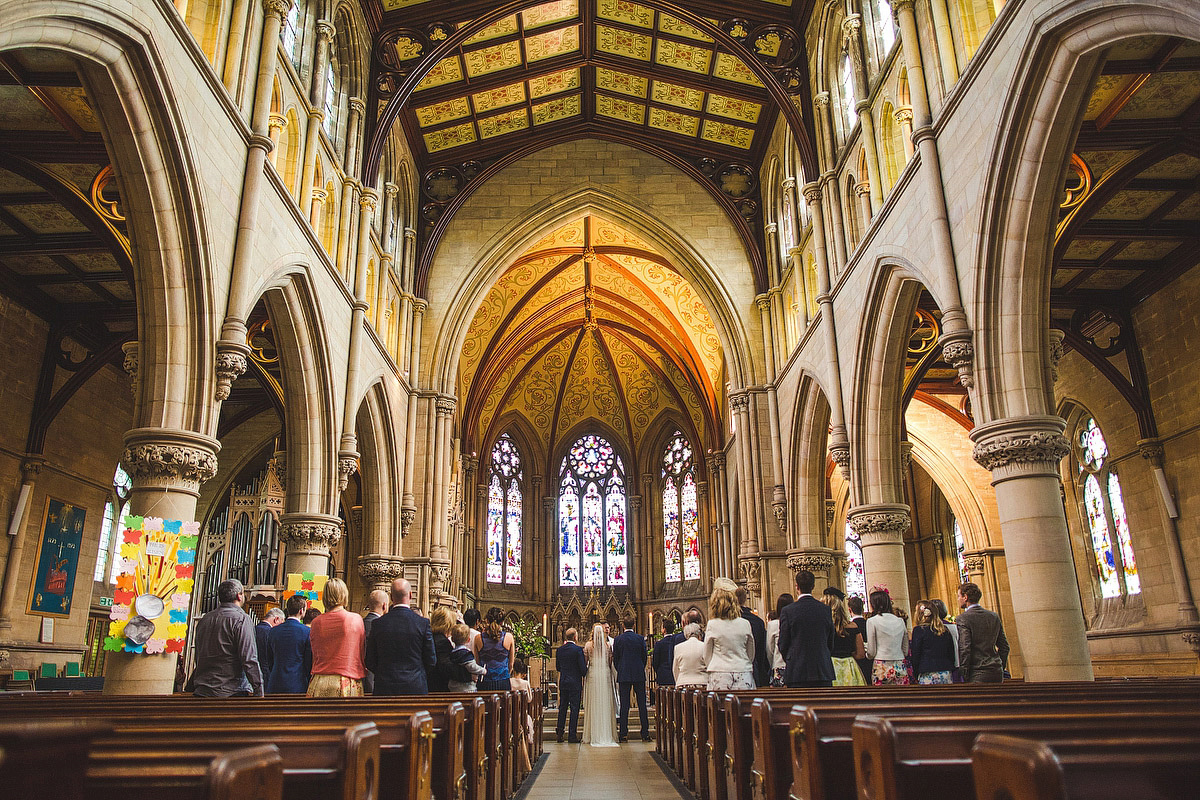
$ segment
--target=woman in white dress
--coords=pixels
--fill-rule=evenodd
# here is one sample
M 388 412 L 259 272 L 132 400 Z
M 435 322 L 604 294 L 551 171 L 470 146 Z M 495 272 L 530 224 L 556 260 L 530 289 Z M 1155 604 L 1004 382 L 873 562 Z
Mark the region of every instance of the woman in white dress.
M 589 668 L 585 678 L 583 704 L 584 712 L 583 743 L 596 747 L 617 747 L 615 724 L 615 685 L 611 651 L 602 624 L 593 626 L 592 640 L 584 650 L 589 660 Z

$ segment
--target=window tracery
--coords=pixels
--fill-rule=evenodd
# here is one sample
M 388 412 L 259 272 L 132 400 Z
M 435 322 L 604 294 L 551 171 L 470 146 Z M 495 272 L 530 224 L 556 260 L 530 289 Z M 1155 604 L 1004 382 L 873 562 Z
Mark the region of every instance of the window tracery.
M 289 9 L 283 21 L 280 31 L 280 39 L 285 53 L 295 69 L 299 72 L 303 38 L 303 16 L 302 2 L 295 2 Z
M 558 515 L 559 585 L 563 587 L 623 586 L 628 584 L 626 520 L 626 493 L 623 463 L 608 441 L 593 433 L 581 437 L 571 446 L 560 467 Z
M 969 581 L 969 576 L 965 559 L 965 542 L 960 525 L 957 519 L 953 517 L 953 527 L 954 545 L 960 580 L 960 585 Z
M 845 529 L 844 551 L 845 555 L 845 591 L 848 596 L 856 596 L 866 599 L 865 567 L 860 537 L 847 522 Z
M 1093 417 L 1085 416 L 1080 425 L 1076 438 L 1076 455 L 1079 481 L 1082 485 L 1084 514 L 1102 597 L 1107 598 L 1140 594 L 1141 587 L 1117 470 L 1109 462 L 1109 453 L 1103 433 Z
M 498 439 L 491 452 L 486 529 L 487 548 L 486 578 L 489 583 L 520 584 L 522 577 L 523 492 L 521 486 L 524 476 L 521 455 L 514 440 L 506 432 Z
M 667 445 L 663 456 L 662 477 L 663 481 L 662 498 L 664 563 L 666 582 L 700 579 L 699 534 L 699 516 L 695 466 L 692 448 L 682 433 L 677 430 Z

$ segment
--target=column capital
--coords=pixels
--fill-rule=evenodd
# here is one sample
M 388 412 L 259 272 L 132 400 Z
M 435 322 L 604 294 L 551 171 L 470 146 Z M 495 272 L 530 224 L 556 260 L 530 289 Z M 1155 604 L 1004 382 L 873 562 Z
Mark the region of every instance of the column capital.
M 915 13 L 914 9 L 915 5 L 915 0 L 892 0 L 892 9 L 894 16 L 898 19 L 901 15 L 903 11 L 911 14 Z
M 821 202 L 822 192 L 820 183 L 814 181 L 804 185 L 802 189 L 802 193 L 806 201 L 811 206 L 815 206 Z
M 322 514 L 300 513 L 284 513 L 280 519 L 280 538 L 288 547 L 289 553 L 313 555 L 327 557 L 340 540 L 343 532 L 343 523 L 338 517 Z
M 323 41 L 327 42 L 336 36 L 336 28 L 334 24 L 328 20 L 321 19 L 316 22 L 316 31 L 319 42 Z
M 293 5 L 292 0 L 264 0 L 263 3 L 264 12 L 267 17 L 274 16 L 282 23 L 290 11 Z
M 441 396 L 437 398 L 436 405 L 437 414 L 441 415 L 450 416 L 454 414 L 457 403 L 456 398 L 449 396 Z
M 361 116 L 365 113 L 366 107 L 364 100 L 357 97 L 352 97 L 348 99 L 348 104 L 350 112 Z
M 391 584 L 393 580 L 403 576 L 404 563 L 402 558 L 398 556 L 382 554 L 369 554 L 358 557 L 357 564 L 359 573 L 365 583 L 372 588 L 383 588 Z
M 726 455 L 722 452 L 714 452 L 709 455 L 710 469 L 714 474 L 724 469 L 726 462 Z
M 763 293 L 758 295 L 753 299 L 760 312 L 765 314 L 769 312 L 771 302 L 769 294 Z
M 739 561 L 738 566 L 741 579 L 748 591 L 754 594 L 758 593 L 760 589 L 761 566 L 757 554 L 752 557 L 748 558 Z
M 122 366 L 124 370 L 131 378 L 131 389 L 136 399 L 138 390 L 140 345 L 136 339 L 122 344 L 122 350 L 124 354 L 124 358 Z
M 894 113 L 894 118 L 896 122 L 902 124 L 906 123 L 911 125 L 913 121 L 913 113 L 912 108 L 907 106 L 897 109 Z
M 841 29 L 844 38 L 856 37 L 860 31 L 862 26 L 862 18 L 860 14 L 854 13 L 846 16 L 843 20 Z
M 642 505 L 642 495 L 630 495 L 629 498 L 630 509 L 635 512 L 640 510 Z
M 735 413 L 740 413 L 746 411 L 749 405 L 749 394 L 745 389 L 734 392 L 730 392 L 729 401 L 731 410 Z
M 1062 458 L 1070 452 L 1069 442 L 1062 434 L 1066 423 L 1060 418 L 1049 414 L 1004 419 L 977 426 L 969 435 L 974 443 L 973 457 L 979 464 L 993 473 L 993 485 L 1009 478 L 1037 475 L 1059 477 L 1058 466 Z
M 1063 342 L 1065 335 L 1064 331 L 1057 328 L 1050 328 L 1048 334 L 1048 352 L 1047 354 L 1050 368 L 1051 380 L 1056 383 L 1058 379 L 1058 365 L 1064 354 Z
M 904 534 L 911 526 L 910 508 L 905 504 L 893 503 L 859 505 L 848 512 L 847 521 L 850 526 L 860 537 L 863 547 L 882 544 L 902 544 Z
M 1139 454 L 1143 459 L 1149 462 L 1152 467 L 1161 468 L 1164 463 L 1165 451 L 1161 439 L 1156 437 L 1150 438 L 1140 439 L 1136 442 Z
M 557 499 L 552 496 L 546 496 L 542 498 L 543 511 L 554 512 L 556 508 Z
M 821 550 L 802 550 L 798 551 L 789 551 L 786 560 L 787 567 L 794 573 L 806 570 L 815 574 L 828 575 L 832 571 L 835 561 L 835 555 L 833 551 Z
M 781 181 L 781 187 L 785 190 L 789 191 L 794 190 L 797 186 L 797 181 L 795 177 L 789 176 Z
M 221 446 L 218 440 L 198 433 L 164 428 L 140 428 L 129 431 L 124 438 L 125 446 L 121 458 L 121 465 L 139 487 L 171 488 L 197 493 L 201 484 L 217 474 L 217 455 Z
M 250 349 L 244 341 L 232 341 L 223 339 L 217 343 L 217 352 L 214 364 L 214 371 L 216 379 L 215 400 L 222 401 L 228 398 L 234 381 L 248 370 Z M 243 339 L 246 333 L 243 325 L 242 333 Z
M 815 95 L 813 101 L 815 106 L 819 108 L 827 107 L 830 103 L 831 97 L 829 91 L 822 91 Z
M 428 307 L 428 302 L 422 299 L 414 297 L 413 302 L 413 311 L 414 315 L 423 315 Z
M 366 213 L 371 214 L 376 210 L 379 196 L 378 192 L 372 187 L 364 185 L 361 190 L 361 195 L 359 199 L 360 208 Z
M 394 200 L 399 192 L 399 187 L 396 183 L 388 181 L 384 185 L 384 193 L 390 198 Z
M 958 371 L 960 383 L 969 390 L 974 387 L 973 367 L 974 359 L 974 350 L 971 333 L 968 329 L 951 332 L 945 332 L 942 336 L 942 352 L 943 358 L 947 363 Z
M 323 203 L 328 198 L 328 194 L 326 190 L 322 188 L 313 188 L 311 191 L 311 196 L 313 203 Z
M 829 453 L 830 457 L 839 468 L 844 479 L 848 480 L 850 475 L 850 469 L 851 451 L 848 441 L 840 441 L 834 440 L 829 447 Z
M 339 452 L 337 465 L 339 492 L 345 492 L 351 476 L 358 471 L 359 463 L 359 453 L 351 451 L 344 451 Z
M 770 222 L 764 225 L 764 232 L 768 237 L 775 235 L 778 229 L 777 223 L 773 222 Z

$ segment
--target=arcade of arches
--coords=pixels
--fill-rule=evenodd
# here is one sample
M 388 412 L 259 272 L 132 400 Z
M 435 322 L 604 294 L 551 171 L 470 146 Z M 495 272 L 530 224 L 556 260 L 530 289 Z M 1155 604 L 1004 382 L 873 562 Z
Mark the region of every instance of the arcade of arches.
M 187 645 L 156 654 L 127 652 L 109 626 L 129 587 L 119 585 L 125 516 L 199 523 L 190 607 L 173 610 L 190 623 L 213 607 L 219 580 L 241 578 L 256 614 L 279 600 L 291 574 L 343 576 L 358 608 L 372 589 L 408 577 L 420 607 L 497 607 L 558 639 L 567 626 L 634 614 L 641 629 L 705 603 L 714 577 L 734 577 L 764 617 L 801 568 L 855 594 L 882 583 L 904 607 L 974 580 L 1014 641 L 1011 670 L 1029 680 L 1197 673 L 1200 644 L 1200 402 L 1200 7 L 1193 0 L 1111 3 L 1100 0 L 513 0 L 154 0 L 0 1 L 0 411 L 9 421 L 0 437 L 0 672 L 79 662 L 112 693 L 168 692 Z

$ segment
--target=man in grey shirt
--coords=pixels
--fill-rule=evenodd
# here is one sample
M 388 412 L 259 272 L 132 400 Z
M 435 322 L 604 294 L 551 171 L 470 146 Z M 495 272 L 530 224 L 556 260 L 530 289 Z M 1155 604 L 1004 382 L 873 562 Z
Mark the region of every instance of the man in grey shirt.
M 218 587 L 219 606 L 199 620 L 195 626 L 195 642 L 196 664 L 193 674 L 194 692 L 198 697 L 263 696 L 263 679 L 257 651 L 253 618 L 242 610 L 245 589 L 239 581 L 231 579 L 220 583 Z

